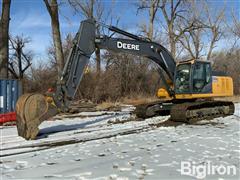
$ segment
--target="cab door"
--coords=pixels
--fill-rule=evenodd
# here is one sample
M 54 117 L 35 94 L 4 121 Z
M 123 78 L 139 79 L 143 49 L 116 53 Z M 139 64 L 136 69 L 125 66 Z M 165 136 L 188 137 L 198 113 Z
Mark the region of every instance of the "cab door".
M 210 62 L 204 62 L 196 61 L 193 66 L 192 77 L 192 92 L 193 94 L 210 93 L 212 92 L 212 73 L 211 66 Z
M 191 81 L 191 77 L 192 65 L 191 63 L 183 63 L 185 64 L 180 64 L 176 67 L 175 76 L 175 86 L 174 86 L 176 94 L 190 94 L 192 90 L 191 85 L 192 85 Z

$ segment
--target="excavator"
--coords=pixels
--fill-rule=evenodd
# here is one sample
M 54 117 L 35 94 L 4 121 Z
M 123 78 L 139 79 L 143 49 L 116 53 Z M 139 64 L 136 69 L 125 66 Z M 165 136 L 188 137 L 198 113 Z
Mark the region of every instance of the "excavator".
M 154 116 L 169 115 L 171 120 L 187 123 L 204 119 L 212 119 L 216 117 L 222 117 L 234 114 L 234 106 L 233 102 L 213 100 L 216 97 L 222 97 L 233 96 L 233 78 L 214 72 L 209 61 L 191 60 L 176 62 L 169 51 L 161 45 L 146 38 L 129 33 L 114 26 L 110 26 L 97 22 L 92 19 L 88 19 L 81 22 L 80 27 L 73 41 L 73 44 L 66 62 L 60 79 L 57 83 L 57 89 L 53 92 L 44 94 L 25 94 L 20 97 L 16 105 L 17 125 L 18 135 L 28 140 L 36 139 L 39 130 L 38 126 L 44 121 L 60 113 L 68 112 L 70 103 L 73 100 L 91 56 L 95 52 L 96 48 L 104 49 L 111 52 L 120 53 L 127 53 L 138 56 L 144 57 L 153 61 L 158 69 L 159 74 L 164 86 L 157 91 L 158 101 L 147 103 L 137 105 L 134 112 L 138 118 L 146 118 Z M 114 34 L 108 36 L 106 35 L 100 35 L 96 33 L 96 26 L 101 26 L 107 29 Z M 122 36 L 113 36 L 117 33 Z

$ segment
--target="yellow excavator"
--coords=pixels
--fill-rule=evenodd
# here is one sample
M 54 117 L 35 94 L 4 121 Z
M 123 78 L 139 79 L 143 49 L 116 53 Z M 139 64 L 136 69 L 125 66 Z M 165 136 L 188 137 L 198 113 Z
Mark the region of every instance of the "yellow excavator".
M 91 56 L 94 52 L 96 47 L 117 53 L 127 53 L 147 58 L 154 62 L 159 71 L 158 71 L 165 88 L 160 88 L 157 93 L 160 101 L 138 105 L 134 112 L 138 118 L 146 118 L 158 115 L 170 115 L 171 120 L 185 122 L 187 123 L 204 119 L 211 119 L 216 117 L 233 115 L 234 111 L 234 103 L 226 101 L 216 101 L 212 99 L 215 97 L 222 97 L 233 96 L 233 83 L 232 78 L 217 73 L 212 70 L 210 62 L 206 61 L 192 60 L 176 63 L 170 52 L 160 44 L 153 42 L 146 38 L 137 36 L 113 26 L 109 26 L 104 24 L 99 23 L 92 19 L 82 21 L 79 29 L 73 41 L 73 45 L 71 49 L 60 79 L 57 85 L 55 93 L 37 94 L 25 94 L 20 97 L 16 105 L 17 121 L 17 126 L 18 134 L 27 140 L 31 139 L 35 139 L 39 131 L 38 127 L 43 121 L 48 119 L 59 113 L 69 111 L 69 103 L 73 100 Z M 109 36 L 96 34 L 96 26 L 102 26 L 114 33 Z M 117 38 L 114 34 L 120 34 L 122 38 Z

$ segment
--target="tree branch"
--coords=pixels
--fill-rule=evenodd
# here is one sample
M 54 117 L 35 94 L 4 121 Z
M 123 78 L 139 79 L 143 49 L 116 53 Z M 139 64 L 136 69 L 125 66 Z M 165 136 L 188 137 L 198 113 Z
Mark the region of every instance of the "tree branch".
M 43 0 L 50 15 L 52 16 L 52 12 L 51 7 L 48 0 Z

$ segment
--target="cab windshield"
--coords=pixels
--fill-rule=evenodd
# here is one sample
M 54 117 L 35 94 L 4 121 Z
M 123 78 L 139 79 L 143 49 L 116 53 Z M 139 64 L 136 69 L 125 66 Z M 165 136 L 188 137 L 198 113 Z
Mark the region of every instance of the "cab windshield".
M 190 74 L 191 64 L 189 63 L 185 64 L 182 64 L 177 66 L 176 76 L 175 85 L 175 89 L 176 93 L 189 93 L 190 91 Z

